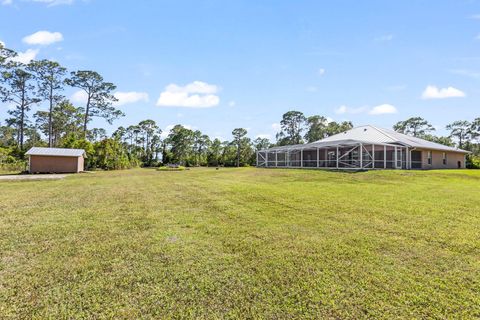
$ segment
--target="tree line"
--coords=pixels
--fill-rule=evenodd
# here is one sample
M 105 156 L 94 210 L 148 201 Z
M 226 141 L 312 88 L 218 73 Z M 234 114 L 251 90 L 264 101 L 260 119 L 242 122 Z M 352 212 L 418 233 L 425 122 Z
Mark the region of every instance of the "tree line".
M 90 128 L 89 124 L 94 117 L 101 117 L 111 124 L 117 119 L 126 115 L 115 107 L 116 100 L 114 93 L 116 86 L 112 83 L 104 80 L 98 72 L 89 70 L 69 71 L 57 62 L 48 60 L 32 61 L 26 65 L 15 60 L 17 53 L 0 45 L 0 101 L 9 106 L 7 119 L 0 123 L 0 165 L 24 163 L 24 154 L 31 146 L 41 146 L 85 149 L 88 155 L 87 168 L 122 169 L 140 166 L 157 166 L 163 164 L 180 164 L 188 166 L 243 166 L 254 165 L 256 160 L 256 151 L 275 146 L 291 145 L 313 142 L 353 128 L 353 123 L 348 121 L 336 122 L 320 115 L 305 116 L 301 111 L 288 111 L 282 117 L 275 142 L 261 137 L 251 140 L 245 128 L 234 128 L 230 140 L 223 141 L 217 138 L 212 138 L 198 130 L 193 130 L 179 124 L 164 134 L 154 120 L 148 119 L 127 127 L 120 127 L 109 136 L 104 128 Z M 396 131 L 447 145 L 455 145 L 473 152 L 474 156 L 479 154 L 480 118 L 470 121 L 456 121 L 446 127 L 450 134 L 446 137 L 436 136 L 434 127 L 423 118 L 415 117 L 397 123 L 394 127 Z M 85 98 L 85 104 L 78 106 L 66 98 L 64 91 L 68 87 L 80 90 Z M 32 106 L 41 104 L 47 109 L 31 113 Z

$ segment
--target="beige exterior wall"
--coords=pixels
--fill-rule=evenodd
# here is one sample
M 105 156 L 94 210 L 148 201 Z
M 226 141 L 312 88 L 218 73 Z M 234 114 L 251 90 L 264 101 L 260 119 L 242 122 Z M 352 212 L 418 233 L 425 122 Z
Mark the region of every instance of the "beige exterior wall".
M 30 158 L 30 173 L 77 173 L 83 170 L 83 157 L 70 157 L 48 156 L 39 156 L 32 155 Z
M 465 160 L 465 153 L 450 152 L 446 152 L 447 158 L 447 162 L 445 166 L 443 163 L 443 151 L 430 150 L 432 153 L 432 163 L 428 164 L 428 150 L 418 150 L 422 152 L 422 169 L 458 169 L 458 162 L 460 162 L 462 170 L 466 167 Z

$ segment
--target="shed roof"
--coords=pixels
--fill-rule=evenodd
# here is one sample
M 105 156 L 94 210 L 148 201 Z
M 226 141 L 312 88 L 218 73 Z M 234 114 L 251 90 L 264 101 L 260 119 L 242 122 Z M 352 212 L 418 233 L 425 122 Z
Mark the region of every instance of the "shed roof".
M 79 157 L 84 156 L 86 159 L 86 153 L 84 149 L 78 149 L 56 148 L 33 147 L 32 147 L 26 154 L 27 155 L 49 156 L 68 157 Z
M 290 146 L 286 146 L 292 149 L 296 148 L 303 149 L 311 147 L 314 148 L 321 147 L 345 145 L 357 143 L 388 145 L 401 145 L 413 148 L 418 148 L 434 150 L 446 151 L 464 153 L 468 153 L 468 151 L 453 147 L 447 146 L 422 139 L 406 135 L 392 130 L 380 128 L 370 125 L 363 125 L 346 131 L 309 144 Z M 270 149 L 273 151 L 278 149 L 278 147 Z

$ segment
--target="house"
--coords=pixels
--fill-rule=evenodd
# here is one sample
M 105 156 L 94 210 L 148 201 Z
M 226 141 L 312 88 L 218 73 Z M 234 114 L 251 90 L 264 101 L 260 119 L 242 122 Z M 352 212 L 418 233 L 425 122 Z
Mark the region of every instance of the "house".
M 277 147 L 257 151 L 257 167 L 304 168 L 350 169 L 442 169 L 465 168 L 465 159 L 468 152 L 460 149 L 439 144 L 415 137 L 405 135 L 392 130 L 384 129 L 369 125 L 357 127 L 312 143 Z
M 84 171 L 84 161 L 86 157 L 85 150 L 81 149 L 48 148 L 32 147 L 27 153 L 29 161 L 29 173 L 78 173 Z

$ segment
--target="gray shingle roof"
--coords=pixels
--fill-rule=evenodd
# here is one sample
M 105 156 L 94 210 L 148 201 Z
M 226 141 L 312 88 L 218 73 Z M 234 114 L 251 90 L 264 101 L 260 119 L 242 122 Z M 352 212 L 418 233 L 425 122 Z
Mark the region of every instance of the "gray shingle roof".
M 49 156 L 70 157 L 75 157 L 86 156 L 85 150 L 81 149 L 77 149 L 57 148 L 32 147 L 26 154 L 27 155 Z

